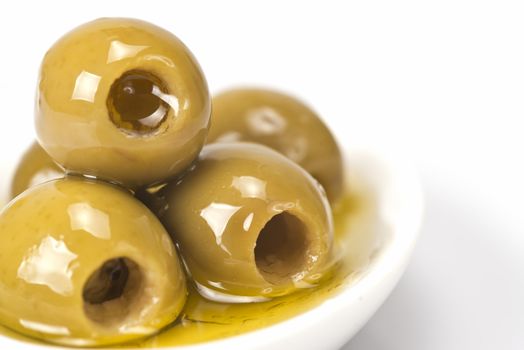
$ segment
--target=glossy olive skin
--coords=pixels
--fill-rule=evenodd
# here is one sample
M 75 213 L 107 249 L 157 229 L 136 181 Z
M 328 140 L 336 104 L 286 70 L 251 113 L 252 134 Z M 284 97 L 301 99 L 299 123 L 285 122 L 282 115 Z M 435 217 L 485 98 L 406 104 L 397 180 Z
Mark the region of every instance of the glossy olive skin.
M 10 198 L 13 198 L 20 194 L 29 188 L 47 181 L 64 177 L 65 173 L 63 169 L 56 164 L 52 159 L 42 148 L 37 142 L 34 142 L 21 158 L 12 180 L 10 191 Z
M 126 191 L 112 185 L 72 177 L 48 182 L 29 189 L 10 203 L 0 214 L 0 323 L 23 334 L 49 342 L 72 346 L 96 346 L 114 344 L 153 334 L 174 321 L 184 305 L 186 294 L 185 280 L 174 246 L 162 225 L 148 209 Z M 103 271 L 105 280 L 96 281 L 96 271 Z M 113 263 L 125 261 L 125 267 Z
M 143 21 L 118 18 L 102 18 L 80 26 L 65 35 L 50 48 L 42 62 L 37 92 L 36 117 L 36 129 L 39 142 L 54 160 L 70 172 L 94 176 L 133 188 L 149 185 L 174 176 L 190 165 L 197 156 L 203 145 L 209 128 L 210 112 L 210 99 L 206 80 L 196 60 L 188 49 L 177 37 L 158 27 Z M 143 118 L 137 121 L 135 113 L 144 113 Z M 123 120 L 120 112 L 132 121 Z
M 289 294 L 302 285 L 308 285 L 323 272 L 324 265 L 330 258 L 333 230 L 331 208 L 319 183 L 299 166 L 277 152 L 261 145 L 249 143 L 224 143 L 205 146 L 194 168 L 180 181 L 174 182 L 162 190 L 167 206 L 161 219 L 177 243 L 190 274 L 204 296 L 214 298 L 218 294 L 255 297 L 267 297 Z M 277 216 L 292 225 L 287 230 L 285 222 L 278 223 L 272 237 L 277 240 L 272 243 L 270 238 L 265 246 L 262 241 L 262 233 Z M 258 251 L 264 247 L 268 247 L 267 251 Z M 287 236 L 295 233 L 302 236 Z M 271 263 L 276 270 L 272 271 Z
M 344 167 L 341 152 L 332 134 L 327 127 L 313 110 L 295 98 L 279 92 L 269 90 L 250 88 L 238 88 L 221 93 L 213 97 L 212 125 L 208 136 L 207 143 L 232 141 L 244 141 L 261 143 L 278 151 L 299 164 L 317 179 L 324 187 L 331 203 L 336 203 L 344 191 Z

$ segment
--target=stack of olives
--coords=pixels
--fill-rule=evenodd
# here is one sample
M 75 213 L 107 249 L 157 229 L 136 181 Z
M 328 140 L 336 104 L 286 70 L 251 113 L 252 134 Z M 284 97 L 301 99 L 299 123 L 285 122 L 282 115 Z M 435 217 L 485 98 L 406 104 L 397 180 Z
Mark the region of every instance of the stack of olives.
M 139 20 L 106 18 L 84 24 L 59 39 L 43 58 L 36 98 L 36 129 L 39 141 L 26 153 L 17 170 L 12 187 L 13 200 L 0 213 L 0 324 L 29 336 L 62 345 L 91 346 L 117 344 L 153 334 L 176 321 L 183 310 L 189 282 L 204 296 L 219 302 L 253 302 L 281 296 L 317 284 L 332 261 L 333 222 L 331 209 L 343 192 L 342 156 L 330 131 L 310 109 L 295 99 L 277 92 L 255 89 L 238 89 L 215 96 L 212 108 L 206 80 L 195 58 L 179 39 L 161 28 Z

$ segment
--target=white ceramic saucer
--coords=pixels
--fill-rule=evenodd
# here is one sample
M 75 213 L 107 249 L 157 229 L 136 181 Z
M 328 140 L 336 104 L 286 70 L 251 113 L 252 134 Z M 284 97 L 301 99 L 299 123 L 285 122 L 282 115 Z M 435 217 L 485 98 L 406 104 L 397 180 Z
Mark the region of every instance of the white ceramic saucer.
M 371 236 L 372 247 L 368 244 L 366 249 L 373 248 L 365 255 L 369 260 L 343 288 L 341 292 L 317 307 L 303 314 L 273 326 L 256 331 L 221 340 L 189 346 L 164 348 L 182 350 L 251 350 L 274 349 L 298 350 L 339 349 L 362 327 L 379 307 L 395 286 L 402 274 L 409 259 L 417 238 L 423 214 L 423 197 L 420 183 L 416 172 L 411 164 L 394 152 L 354 146 L 347 152 L 349 168 L 349 184 L 356 190 L 367 193 L 374 203 L 371 212 L 352 227 L 356 230 L 366 230 L 359 233 Z M 35 345 L 0 336 L 0 348 L 14 350 L 56 349 L 52 346 Z M 8 181 L 4 176 L 0 185 L 0 190 L 6 190 Z M 10 174 L 15 164 L 10 164 L 3 174 Z

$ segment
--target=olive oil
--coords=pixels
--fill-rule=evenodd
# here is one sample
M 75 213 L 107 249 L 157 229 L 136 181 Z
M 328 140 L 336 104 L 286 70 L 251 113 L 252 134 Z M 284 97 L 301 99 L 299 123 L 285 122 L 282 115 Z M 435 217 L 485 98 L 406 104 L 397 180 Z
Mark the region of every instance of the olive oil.
M 200 296 L 194 287 L 189 287 L 189 297 L 180 318 L 172 325 L 157 335 L 138 342 L 117 346 L 119 348 L 151 348 L 194 344 L 233 336 L 263 328 L 286 320 L 315 308 L 341 291 L 348 284 L 355 283 L 366 269 L 375 254 L 381 240 L 376 236 L 374 227 L 377 223 L 376 208 L 373 197 L 362 188 L 357 188 L 354 183 L 351 194 L 346 195 L 334 211 L 335 225 L 335 250 L 338 260 L 320 284 L 312 288 L 304 289 L 287 296 L 279 297 L 263 303 L 235 304 L 226 304 L 209 301 Z M 0 326 L 0 334 L 17 339 L 35 343 L 36 341 Z

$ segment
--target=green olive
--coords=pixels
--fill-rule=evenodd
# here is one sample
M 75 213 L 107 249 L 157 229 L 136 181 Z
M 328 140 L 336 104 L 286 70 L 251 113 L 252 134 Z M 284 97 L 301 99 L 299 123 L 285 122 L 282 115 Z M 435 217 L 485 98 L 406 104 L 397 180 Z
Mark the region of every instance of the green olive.
M 185 279 L 173 243 L 160 222 L 146 207 L 124 190 L 112 185 L 72 177 L 51 181 L 31 188 L 13 200 L 0 214 L 0 323 L 23 334 L 49 342 L 71 346 L 99 346 L 119 343 L 153 334 L 176 319 L 186 299 Z
M 342 156 L 333 135 L 315 112 L 295 98 L 278 92 L 259 89 L 235 89 L 219 94 L 213 98 L 212 125 L 207 139 L 208 143 L 228 141 L 243 141 L 261 143 L 278 151 L 297 163 L 305 169 L 322 184 L 332 204 L 336 203 L 343 193 L 344 180 Z
M 69 172 L 93 176 L 135 188 L 160 182 L 176 175 L 189 166 L 198 155 L 205 141 L 209 126 L 210 112 L 210 99 L 207 84 L 199 65 L 186 46 L 174 35 L 156 26 L 139 20 L 103 18 L 80 26 L 59 39 L 48 51 L 42 62 L 37 94 L 36 126 L 39 142 L 52 158 Z
M 206 296 L 231 295 L 251 297 L 268 297 L 287 294 L 303 286 L 310 286 L 322 275 L 326 263 L 330 260 L 333 230 L 331 209 L 324 192 L 318 182 L 299 166 L 279 153 L 261 145 L 249 143 L 224 143 L 205 146 L 194 168 L 181 180 L 170 184 L 161 191 L 168 205 L 162 217 L 164 223 L 178 245 L 185 263 L 199 290 Z
M 42 148 L 37 142 L 34 142 L 22 157 L 18 165 L 11 183 L 11 198 L 13 198 L 20 194 L 29 188 L 47 181 L 60 178 L 64 176 L 64 170 L 58 166 L 46 152 Z

